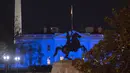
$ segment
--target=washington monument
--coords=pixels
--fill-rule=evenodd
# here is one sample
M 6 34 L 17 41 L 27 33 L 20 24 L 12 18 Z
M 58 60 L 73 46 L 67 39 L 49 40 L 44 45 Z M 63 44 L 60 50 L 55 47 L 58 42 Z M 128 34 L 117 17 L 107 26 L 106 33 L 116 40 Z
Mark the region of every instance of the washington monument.
M 15 14 L 14 19 L 14 36 L 16 36 L 22 34 L 22 20 L 21 7 L 21 0 L 15 0 L 15 12 L 14 16 Z

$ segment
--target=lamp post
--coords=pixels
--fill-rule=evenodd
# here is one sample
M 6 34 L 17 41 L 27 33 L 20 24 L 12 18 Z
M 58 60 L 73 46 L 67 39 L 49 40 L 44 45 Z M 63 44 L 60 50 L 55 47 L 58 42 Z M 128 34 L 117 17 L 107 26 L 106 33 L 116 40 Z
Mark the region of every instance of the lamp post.
M 17 73 L 18 73 L 18 67 L 20 59 L 19 55 L 18 57 L 17 55 L 14 59 L 15 60 L 17 64 L 16 63 L 17 67 Z
M 47 64 L 50 65 L 51 63 L 50 58 L 51 57 L 47 58 Z
M 8 73 L 8 62 L 10 58 L 9 55 L 5 55 L 4 54 L 3 59 L 5 63 L 5 70 L 6 68 L 5 73 Z
M 65 59 L 64 58 L 63 56 L 60 56 L 60 59 L 61 61 Z

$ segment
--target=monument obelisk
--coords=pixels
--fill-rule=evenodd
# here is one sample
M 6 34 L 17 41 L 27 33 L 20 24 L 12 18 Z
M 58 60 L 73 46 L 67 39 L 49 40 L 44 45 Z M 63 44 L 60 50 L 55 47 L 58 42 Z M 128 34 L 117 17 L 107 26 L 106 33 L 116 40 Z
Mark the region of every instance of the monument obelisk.
M 15 11 L 14 18 L 14 44 L 15 42 L 15 37 L 21 35 L 22 33 L 22 20 L 21 7 L 21 0 L 15 0 L 15 9 L 14 13 Z
M 14 19 L 14 36 L 16 36 L 22 34 L 22 20 L 21 7 L 21 0 L 15 0 L 15 12 L 14 16 L 15 14 Z

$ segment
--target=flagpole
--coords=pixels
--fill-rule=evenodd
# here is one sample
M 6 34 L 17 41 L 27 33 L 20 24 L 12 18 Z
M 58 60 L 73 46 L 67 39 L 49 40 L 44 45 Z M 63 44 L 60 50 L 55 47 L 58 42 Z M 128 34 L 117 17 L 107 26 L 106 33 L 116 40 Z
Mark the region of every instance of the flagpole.
M 71 5 L 71 30 L 73 30 L 73 5 Z
M 73 5 L 71 5 L 71 37 L 73 33 L 73 31 L 72 33 L 73 29 Z

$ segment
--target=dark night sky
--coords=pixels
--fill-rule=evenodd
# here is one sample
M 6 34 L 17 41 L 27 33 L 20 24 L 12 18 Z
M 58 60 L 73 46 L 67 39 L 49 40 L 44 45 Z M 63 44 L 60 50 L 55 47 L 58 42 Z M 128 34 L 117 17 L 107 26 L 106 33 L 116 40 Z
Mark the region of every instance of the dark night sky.
M 81 26 L 82 25 L 86 27 L 87 26 L 103 26 L 104 24 L 104 17 L 106 16 L 110 16 L 111 14 L 111 9 L 113 8 L 117 8 L 117 9 L 122 7 L 126 5 L 126 0 L 22 0 L 22 6 L 23 24 L 23 32 L 26 33 L 38 32 L 42 28 L 45 26 L 51 27 L 52 26 L 58 26 L 61 30 L 62 31 L 66 31 L 71 28 L 70 27 L 71 22 L 70 19 L 70 5 L 74 4 L 74 25 L 75 29 L 79 29 Z M 0 37 L 0 41 L 3 41 L 10 42 L 10 40 L 12 40 L 13 35 L 13 31 L 14 7 L 14 0 L 0 0 L 0 32 L 1 36 Z

